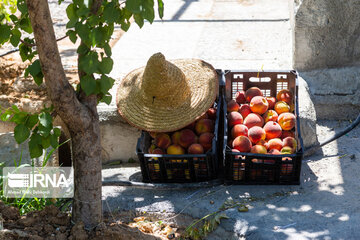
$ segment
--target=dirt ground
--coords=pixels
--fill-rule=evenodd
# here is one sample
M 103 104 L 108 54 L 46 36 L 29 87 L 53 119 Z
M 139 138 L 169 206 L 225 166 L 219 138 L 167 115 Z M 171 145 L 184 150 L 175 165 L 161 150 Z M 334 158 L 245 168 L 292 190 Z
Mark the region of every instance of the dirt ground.
M 43 211 L 33 211 L 21 217 L 17 208 L 6 205 L 0 201 L 0 212 L 3 218 L 3 230 L 0 230 L 0 240 L 24 239 L 39 240 L 43 239 L 56 240 L 84 240 L 89 239 L 98 240 L 112 240 L 116 239 L 133 240 L 142 239 L 146 240 L 165 239 L 179 239 L 181 230 L 177 228 L 174 223 L 157 222 L 153 222 L 151 217 L 138 216 L 133 212 L 124 212 L 117 214 L 106 214 L 103 221 L 94 231 L 90 232 L 86 231 L 82 222 L 72 225 L 71 218 L 68 213 L 61 212 L 58 208 L 53 205 L 48 205 Z M 0 218 L 0 227 L 1 225 L 1 216 Z

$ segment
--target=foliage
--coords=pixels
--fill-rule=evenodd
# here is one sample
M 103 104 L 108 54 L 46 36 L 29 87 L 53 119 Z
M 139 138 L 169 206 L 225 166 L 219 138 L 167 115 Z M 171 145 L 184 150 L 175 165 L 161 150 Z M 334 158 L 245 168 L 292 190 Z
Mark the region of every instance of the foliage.
M 66 34 L 74 44 L 79 38 L 82 42 L 77 49 L 79 56 L 78 68 L 79 67 L 80 84 L 76 88 L 76 92 L 88 95 L 96 95 L 98 100 L 110 104 L 112 98 L 109 92 L 115 80 L 108 75 L 113 67 L 112 52 L 109 44 L 116 23 L 126 32 L 131 24 L 131 16 L 139 27 L 143 27 L 145 19 L 151 23 L 154 19 L 154 0 L 129 0 L 122 2 L 115 0 L 104 0 L 96 13 L 92 8 L 92 4 L 96 0 L 74 0 L 66 9 L 66 13 L 69 20 L 66 26 L 68 30 Z M 0 45 L 9 42 L 15 47 L 19 47 L 20 55 L 23 61 L 30 61 L 31 63 L 25 71 L 25 76 L 31 75 L 37 85 L 42 85 L 44 76 L 41 67 L 41 63 L 37 58 L 36 43 L 32 35 L 32 28 L 25 0 L 0 0 Z M 32 114 L 21 111 L 15 106 L 8 109 L 1 109 L 1 121 L 10 121 L 16 123 L 15 132 L 16 142 L 21 143 L 30 138 L 29 144 L 30 154 L 32 158 L 38 157 L 42 154 L 42 150 L 57 145 L 60 132 L 59 128 L 53 128 L 52 108 L 44 108 L 39 114 Z M 162 0 L 158 0 L 158 14 L 162 19 L 164 6 Z M 22 38 L 24 32 L 28 33 L 26 37 Z M 21 13 L 16 14 L 16 9 Z M 58 0 L 60 5 L 62 0 Z

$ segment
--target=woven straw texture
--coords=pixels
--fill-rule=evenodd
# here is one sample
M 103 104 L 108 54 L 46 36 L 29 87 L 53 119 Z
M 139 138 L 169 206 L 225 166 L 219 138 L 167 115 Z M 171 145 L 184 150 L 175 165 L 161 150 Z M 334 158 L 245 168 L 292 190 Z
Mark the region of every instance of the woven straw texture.
M 216 72 L 210 64 L 198 59 L 183 59 L 167 61 L 161 53 L 156 53 L 148 61 L 146 66 L 132 71 L 122 80 L 118 88 L 116 101 L 119 112 L 130 124 L 140 129 L 153 132 L 168 132 L 180 129 L 188 125 L 194 121 L 207 111 L 214 103 L 218 90 L 218 80 Z

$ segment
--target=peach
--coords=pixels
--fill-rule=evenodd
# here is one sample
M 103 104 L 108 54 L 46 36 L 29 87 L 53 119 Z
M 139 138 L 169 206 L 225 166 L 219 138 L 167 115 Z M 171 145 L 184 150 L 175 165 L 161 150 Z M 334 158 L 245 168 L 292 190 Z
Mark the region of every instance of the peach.
M 159 148 L 155 148 L 152 152 L 152 154 L 165 154 L 165 152 L 163 150 Z
M 257 87 L 252 87 L 248 89 L 247 89 L 245 93 L 245 97 L 247 102 L 250 102 L 253 97 L 258 96 L 263 96 L 263 94 L 259 88 Z
M 198 144 L 199 143 L 195 143 L 191 145 L 188 148 L 188 154 L 202 154 L 204 153 L 204 149 L 203 149 L 202 145 Z
M 238 124 L 242 124 L 243 123 L 243 119 L 242 115 L 238 112 L 230 112 L 230 114 L 229 112 L 227 116 L 228 122 L 228 126 L 231 127 L 232 127 Z
M 242 116 L 245 119 L 251 112 L 251 110 L 249 104 L 242 104 L 239 109 L 238 111 Z
M 209 118 L 206 112 L 200 116 L 197 120 L 206 119 L 208 119 Z
M 231 130 L 231 135 L 234 140 L 237 136 L 248 136 L 248 129 L 245 125 L 241 124 L 236 124 Z
M 216 119 L 216 115 L 217 111 L 216 108 L 210 108 L 207 112 L 208 118 L 214 120 Z
M 252 144 L 248 137 L 244 136 L 238 136 L 233 140 L 232 147 L 240 151 L 241 152 L 250 152 L 251 150 Z
M 272 149 L 267 153 L 270 154 L 279 155 L 282 153 L 277 149 Z
M 295 108 L 295 104 L 293 103 L 291 103 L 290 106 L 290 111 L 288 112 L 294 112 Z
M 264 127 L 264 131 L 266 132 L 266 139 L 280 138 L 282 133 L 282 129 L 280 125 L 276 122 L 272 121 L 270 121 L 266 123 Z
M 199 138 L 199 144 L 203 147 L 204 151 L 206 151 L 210 149 L 211 149 L 212 145 L 212 141 L 214 137 L 214 134 L 212 133 L 206 132 L 208 133 L 202 133 Z
M 172 144 L 174 145 L 170 145 L 167 149 L 167 154 L 173 154 L 178 155 L 185 154 L 185 150 L 179 145 L 178 145 Z
M 227 112 L 238 111 L 239 107 L 240 107 L 238 103 L 233 99 L 231 100 L 227 103 Z
M 186 148 L 190 146 L 192 144 L 196 142 L 196 136 L 194 132 L 192 130 L 188 129 L 184 129 L 180 131 L 180 134 L 178 143 L 181 147 Z M 173 143 L 175 144 L 174 141 Z
M 157 132 L 148 132 L 151 137 L 155 139 L 155 138 L 157 134 Z
M 274 108 L 276 101 L 275 97 L 266 97 L 267 102 L 268 100 L 269 105 L 268 109 L 274 109 Z
M 286 147 L 288 146 L 289 147 L 294 151 L 292 152 L 296 152 L 297 146 L 297 142 L 295 138 L 291 137 L 287 137 L 283 139 L 283 146 Z
M 268 149 L 269 151 L 273 149 L 278 149 L 276 150 L 281 151 L 282 147 L 283 149 L 283 144 L 282 140 L 278 138 L 273 138 L 275 139 L 271 139 L 269 140 L 267 146 L 268 144 Z
M 179 144 L 181 133 L 182 132 L 179 131 L 175 132 L 171 135 L 171 139 L 173 144 Z
M 290 107 L 287 103 L 283 101 L 279 101 L 278 103 L 277 101 L 274 108 L 276 112 L 280 115 L 281 113 L 288 112 L 290 111 Z
M 197 121 L 195 126 L 195 130 L 198 135 L 205 132 L 213 132 L 214 130 L 214 121 L 210 119 L 202 119 L 198 121 Z
M 278 101 L 283 101 L 289 104 L 289 106 L 292 102 L 293 98 L 293 94 L 287 89 L 283 89 L 278 92 L 276 97 Z
M 295 133 L 292 131 L 282 131 L 281 139 L 283 139 L 287 137 L 291 137 L 295 138 Z
M 278 120 L 279 125 L 280 125 L 283 130 L 290 130 L 294 128 L 296 123 L 296 118 L 294 114 L 286 112 L 279 115 Z
M 293 154 L 294 152 L 294 151 L 291 147 L 287 146 L 284 146 L 281 150 L 281 154 Z
M 165 133 L 158 133 L 155 138 L 155 145 L 160 148 L 165 149 L 167 149 L 171 144 L 171 140 L 169 135 Z
M 258 126 L 253 126 L 255 127 L 250 128 L 248 132 L 248 137 L 251 141 L 251 142 L 255 144 L 256 143 L 260 141 L 260 140 L 264 140 L 266 137 L 266 133 L 263 128 L 262 128 Z
M 264 146 L 260 145 L 254 145 L 251 149 L 251 153 L 264 154 L 268 153 L 267 152 L 267 150 Z
M 262 139 L 255 144 L 257 145 L 261 145 L 265 147 L 267 149 L 268 146 L 266 140 Z
M 269 104 L 268 103 L 265 97 L 260 96 L 256 96 L 252 98 L 250 104 L 250 108 L 252 112 L 260 114 L 260 115 L 265 113 L 268 109 Z
M 235 98 L 236 102 L 239 104 L 244 104 L 246 102 L 245 93 L 244 91 L 238 91 L 237 93 L 236 91 Z
M 262 127 L 264 124 L 264 120 L 259 114 L 255 113 L 251 113 L 245 118 L 244 123 L 248 128 L 249 130 L 252 127 L 257 126 Z
M 151 153 L 149 154 L 153 153 L 153 151 L 156 147 L 153 143 L 148 149 L 148 153 Z
M 270 122 L 268 121 L 272 121 L 276 122 L 278 117 L 278 113 L 277 115 L 276 111 L 272 110 L 269 110 L 265 112 L 262 116 L 264 119 L 265 123 Z

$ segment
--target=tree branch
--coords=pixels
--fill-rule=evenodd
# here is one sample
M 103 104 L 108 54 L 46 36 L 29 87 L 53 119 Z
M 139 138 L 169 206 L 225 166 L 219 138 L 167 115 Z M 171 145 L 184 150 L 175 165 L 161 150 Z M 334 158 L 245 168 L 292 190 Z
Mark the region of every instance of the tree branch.
M 86 128 L 91 125 L 91 119 L 86 107 L 81 104 L 77 98 L 74 90 L 66 78 L 64 69 L 61 60 L 55 36 L 53 25 L 47 0 L 26 0 L 30 19 L 33 29 L 42 70 L 44 75 L 49 97 L 54 105 L 56 111 L 63 120 L 70 130 L 85 131 Z

